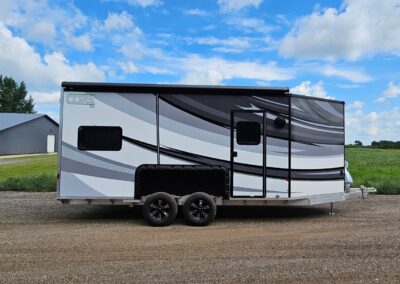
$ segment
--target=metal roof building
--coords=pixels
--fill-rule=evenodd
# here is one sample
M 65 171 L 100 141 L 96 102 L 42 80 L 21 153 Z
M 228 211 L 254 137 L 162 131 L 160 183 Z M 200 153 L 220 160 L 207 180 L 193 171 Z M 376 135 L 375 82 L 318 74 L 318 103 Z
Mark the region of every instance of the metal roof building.
M 7 113 L 0 113 L 0 155 L 24 154 L 39 153 L 55 152 L 58 135 L 58 124 L 48 116 L 44 114 Z

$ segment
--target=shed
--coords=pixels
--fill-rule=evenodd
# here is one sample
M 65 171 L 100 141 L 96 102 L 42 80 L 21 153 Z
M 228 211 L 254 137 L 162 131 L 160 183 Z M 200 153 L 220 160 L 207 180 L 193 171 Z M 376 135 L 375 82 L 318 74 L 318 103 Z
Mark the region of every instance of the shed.
M 58 123 L 47 115 L 43 114 L 10 113 L 9 113 L 0 113 L 0 155 L 26 154 L 43 153 L 57 152 L 58 132 Z

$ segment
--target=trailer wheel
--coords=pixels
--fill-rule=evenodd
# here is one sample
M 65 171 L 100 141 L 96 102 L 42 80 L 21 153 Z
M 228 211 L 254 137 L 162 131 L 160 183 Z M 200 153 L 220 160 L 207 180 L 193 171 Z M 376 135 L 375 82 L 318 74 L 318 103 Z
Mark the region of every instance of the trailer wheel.
M 216 213 L 216 205 L 214 200 L 208 194 L 200 192 L 196 192 L 189 196 L 185 201 L 182 208 L 182 212 L 184 217 L 186 221 L 189 225 L 198 226 L 205 226 L 209 224 L 215 217 Z
M 176 201 L 169 194 L 162 192 L 158 192 L 153 194 L 146 198 L 143 207 L 143 214 L 144 218 L 147 222 L 149 224 L 153 226 L 168 226 L 174 221 L 177 214 L 178 207 Z

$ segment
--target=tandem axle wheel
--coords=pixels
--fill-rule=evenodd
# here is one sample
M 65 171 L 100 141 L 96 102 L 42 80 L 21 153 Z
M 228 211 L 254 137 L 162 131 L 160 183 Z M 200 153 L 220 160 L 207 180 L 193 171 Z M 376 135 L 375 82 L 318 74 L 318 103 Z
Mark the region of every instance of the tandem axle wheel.
M 178 204 L 174 197 L 167 193 L 163 192 L 158 192 L 146 197 L 142 209 L 144 218 L 149 225 L 154 226 L 168 226 L 175 220 L 178 209 Z M 202 192 L 197 192 L 188 196 L 183 202 L 182 209 L 183 216 L 187 224 L 194 226 L 206 226 L 212 221 L 213 221 L 216 215 L 216 204 L 212 196 Z

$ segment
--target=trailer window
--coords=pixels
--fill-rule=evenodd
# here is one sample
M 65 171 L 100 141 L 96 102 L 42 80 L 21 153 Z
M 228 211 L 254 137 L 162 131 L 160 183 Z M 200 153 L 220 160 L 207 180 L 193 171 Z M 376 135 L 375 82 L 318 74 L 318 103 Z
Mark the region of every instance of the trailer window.
M 106 126 L 81 126 L 78 130 L 78 150 L 92 150 L 115 151 L 119 151 L 122 146 L 122 127 Z
M 237 144 L 242 145 L 256 145 L 260 144 L 260 140 L 261 128 L 259 123 L 257 122 L 253 122 L 241 121 L 236 124 L 237 130 Z

